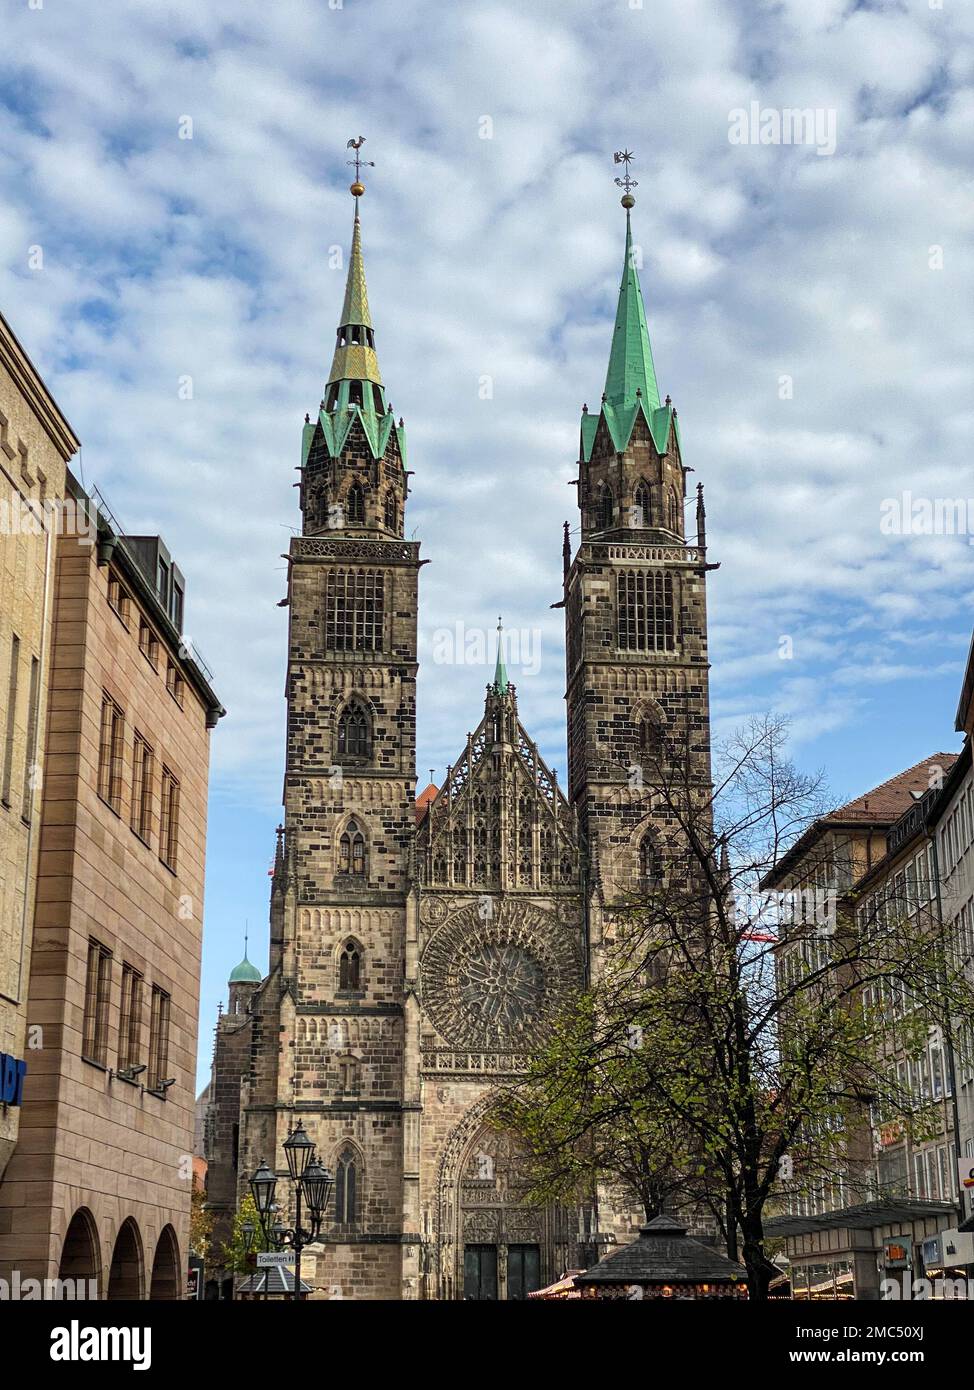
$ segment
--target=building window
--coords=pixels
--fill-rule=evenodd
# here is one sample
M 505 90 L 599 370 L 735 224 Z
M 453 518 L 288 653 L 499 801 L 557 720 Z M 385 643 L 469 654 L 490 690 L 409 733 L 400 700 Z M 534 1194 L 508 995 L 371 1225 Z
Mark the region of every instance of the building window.
M 384 638 L 384 603 L 385 575 L 380 571 L 358 569 L 354 570 L 333 570 L 328 574 L 326 592 L 326 621 L 325 644 L 327 650 L 344 652 L 359 651 L 379 652 L 383 650 Z
M 16 709 L 18 693 L 20 653 L 20 638 L 14 633 L 11 638 L 10 665 L 8 680 L 8 697 L 3 758 L 2 789 L 0 795 L 4 804 L 8 807 L 12 804 L 10 800 L 14 744 Z
M 365 511 L 364 492 L 359 482 L 354 482 L 349 489 L 346 498 L 346 511 L 347 523 L 351 525 L 360 525 L 365 523 Z
M 353 819 L 348 825 L 339 842 L 339 868 L 342 873 L 364 878 L 366 874 L 366 850 L 364 834 Z
M 150 841 L 151 823 L 151 802 L 153 787 L 153 749 L 137 730 L 134 739 L 133 774 L 130 823 L 133 831 L 148 845 Z
M 371 754 L 371 733 L 370 720 L 366 711 L 355 702 L 346 707 L 339 720 L 337 735 L 337 756 L 348 758 L 369 758 Z
M 167 689 L 182 709 L 184 700 L 185 682 L 177 666 L 170 659 L 167 663 L 167 670 L 166 681 Z
M 675 492 L 671 491 L 667 496 L 667 527 L 669 530 L 679 534 L 679 503 Z
M 618 642 L 620 649 L 646 651 L 673 651 L 675 646 L 674 633 L 673 582 L 671 575 L 655 571 L 625 570 L 617 575 Z
M 597 508 L 596 529 L 605 530 L 612 528 L 614 507 L 612 491 L 607 485 L 603 485 L 598 493 Z
M 645 480 L 640 480 L 635 490 L 632 518 L 632 525 L 636 528 L 648 528 L 651 523 L 651 505 L 649 488 Z
M 128 627 L 130 611 L 130 597 L 118 578 L 114 573 L 110 573 L 108 583 L 108 600 L 111 607 L 126 627 Z
M 140 649 L 154 670 L 158 669 L 159 643 L 150 625 L 142 618 L 139 629 L 139 645 Z
M 181 585 L 174 580 L 173 585 L 173 589 L 171 615 L 172 620 L 178 632 L 182 633 L 183 616 L 184 606 L 184 593 Z
M 387 529 L 394 531 L 397 529 L 397 508 L 395 491 L 390 487 L 386 494 L 385 501 L 385 525 Z
M 644 891 L 651 893 L 657 891 L 662 885 L 663 880 L 662 861 L 654 834 L 650 831 L 643 839 L 640 852 L 641 874 Z
M 161 558 L 158 559 L 158 593 L 162 601 L 163 606 L 168 612 L 169 602 L 169 565 Z
M 660 724 L 657 718 L 645 715 L 640 721 L 639 730 L 639 743 L 640 751 L 644 758 L 657 758 L 661 750 L 662 734 Z
M 123 962 L 118 1051 L 118 1066 L 121 1071 L 137 1066 L 140 1061 L 142 993 L 143 976 L 131 965 Z
M 102 1066 L 106 1065 L 108 1029 L 108 1014 L 110 997 L 112 952 L 93 938 L 89 941 L 82 1041 L 82 1055 L 84 1059 Z
M 335 1219 L 338 1224 L 347 1225 L 355 1222 L 357 1215 L 357 1166 L 355 1152 L 346 1148 L 340 1155 L 336 1164 L 335 1187 Z
M 339 989 L 345 991 L 360 991 L 362 987 L 362 958 L 361 949 L 356 941 L 349 939 L 345 944 L 341 952 L 339 960 Z
M 147 1089 L 157 1091 L 162 1087 L 162 1083 L 167 1080 L 170 1012 L 171 1000 L 169 994 L 158 986 L 152 985 Z
M 38 780 L 37 749 L 39 690 L 39 660 L 32 656 L 30 670 L 27 737 L 22 794 L 22 817 L 28 824 L 32 818 L 33 792 Z
M 159 846 L 159 858 L 169 868 L 175 872 L 177 861 L 177 851 L 179 820 L 179 806 L 180 784 L 172 772 L 164 765 L 162 770 L 161 808 Z
M 124 714 L 120 706 L 107 692 L 103 692 L 101 716 L 98 771 L 98 794 L 118 816 L 121 811 L 121 799 L 124 741 Z

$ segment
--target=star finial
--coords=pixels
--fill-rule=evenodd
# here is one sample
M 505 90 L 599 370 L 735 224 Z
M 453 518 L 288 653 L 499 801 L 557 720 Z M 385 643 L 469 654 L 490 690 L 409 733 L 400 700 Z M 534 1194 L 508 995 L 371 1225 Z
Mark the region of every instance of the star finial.
M 638 186 L 637 182 L 630 177 L 629 165 L 633 157 L 633 152 L 627 149 L 620 151 L 614 152 L 614 163 L 624 165 L 624 177 L 615 177 L 615 183 L 625 190 L 621 203 L 628 211 L 634 204 L 634 199 L 631 193 L 632 188 Z

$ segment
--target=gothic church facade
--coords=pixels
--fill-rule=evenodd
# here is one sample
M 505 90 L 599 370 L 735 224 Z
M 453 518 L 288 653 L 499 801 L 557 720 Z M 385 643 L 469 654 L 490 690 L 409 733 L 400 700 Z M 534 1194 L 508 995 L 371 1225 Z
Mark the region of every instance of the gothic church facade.
M 442 781 L 416 800 L 415 754 L 419 545 L 404 538 L 409 476 L 404 423 L 393 418 L 378 365 L 365 279 L 357 184 L 352 246 L 334 357 L 319 412 L 305 422 L 300 471 L 301 534 L 290 542 L 288 597 L 287 741 L 283 817 L 273 873 L 269 972 L 234 989 L 232 1016 L 219 1031 L 212 1092 L 226 1112 L 210 1116 L 213 1205 L 225 1232 L 233 1201 L 262 1159 L 283 1170 L 282 1142 L 300 1119 L 337 1181 L 322 1241 L 305 1253 L 304 1277 L 321 1296 L 410 1299 L 515 1298 L 597 1258 L 600 1238 L 632 1234 L 631 1218 L 604 1196 L 575 1208 L 535 1209 L 524 1200 L 514 1144 L 486 1121 L 491 1097 L 520 1071 L 567 996 L 598 972 L 602 946 L 619 913 L 658 871 L 667 836 L 666 816 L 638 774 L 662 733 L 688 749 L 691 778 L 703 789 L 710 782 L 703 497 L 698 489 L 696 541 L 684 537 L 685 477 L 675 408 L 660 400 L 627 209 L 624 265 L 605 387 L 599 411 L 582 410 L 579 463 L 580 542 L 573 556 L 566 523 L 564 569 L 567 668 L 568 786 L 563 790 L 522 723 L 500 650 L 482 714 Z

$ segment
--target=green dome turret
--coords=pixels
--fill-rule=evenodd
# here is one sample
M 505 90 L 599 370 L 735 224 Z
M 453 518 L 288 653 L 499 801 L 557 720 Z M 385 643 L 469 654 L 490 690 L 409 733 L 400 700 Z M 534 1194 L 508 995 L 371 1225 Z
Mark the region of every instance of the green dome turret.
M 234 968 L 229 977 L 228 984 L 249 983 L 260 983 L 263 977 L 259 968 L 249 961 L 246 951 L 243 960 Z

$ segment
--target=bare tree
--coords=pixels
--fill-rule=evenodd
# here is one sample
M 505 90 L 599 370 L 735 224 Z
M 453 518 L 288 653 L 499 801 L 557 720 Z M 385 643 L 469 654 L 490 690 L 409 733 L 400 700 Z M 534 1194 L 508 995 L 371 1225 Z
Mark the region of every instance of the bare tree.
M 554 1029 L 550 1043 L 504 1100 L 502 1115 L 526 1141 L 535 1192 L 568 1180 L 622 1182 L 649 1207 L 706 1204 L 721 1217 L 731 1256 L 744 1258 L 752 1298 L 764 1299 L 774 1270 L 765 1253 L 764 1219 L 769 1200 L 840 1170 L 865 1183 L 872 1168 L 867 1112 L 896 1114 L 905 1125 L 921 1129 L 930 1113 L 889 1068 L 889 1019 L 878 999 L 884 990 L 910 992 L 900 1045 L 919 1051 L 929 1023 L 974 1010 L 974 994 L 961 969 L 952 966 L 930 887 L 921 910 L 876 921 L 845 897 L 834 849 L 809 849 L 802 859 L 802 886 L 784 895 L 765 892 L 761 883 L 823 807 L 821 779 L 802 774 L 786 759 L 784 724 L 772 718 L 754 721 L 715 754 L 715 787 L 700 788 L 698 749 L 662 744 L 643 773 L 661 835 L 662 874 L 636 901 L 613 917 L 597 978 Z

